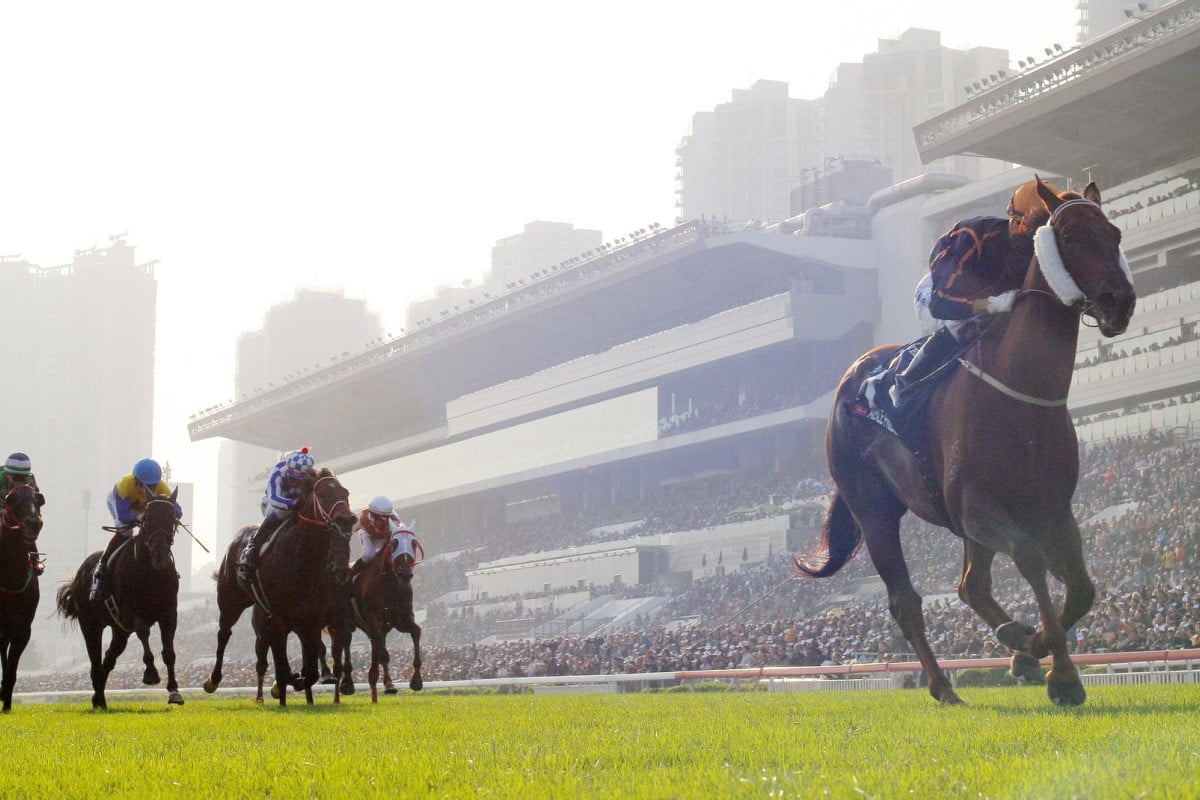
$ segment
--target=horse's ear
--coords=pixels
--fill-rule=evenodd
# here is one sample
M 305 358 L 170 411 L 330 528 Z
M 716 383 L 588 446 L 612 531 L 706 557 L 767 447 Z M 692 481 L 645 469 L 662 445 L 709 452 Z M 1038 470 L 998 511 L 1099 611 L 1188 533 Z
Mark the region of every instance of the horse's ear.
M 176 501 L 179 489 L 178 484 L 170 495 L 170 499 L 173 503 Z
M 1098 205 L 1101 205 L 1101 198 L 1099 189 L 1094 181 L 1090 181 L 1085 188 L 1083 192 L 1083 197 L 1088 200 Z
M 1053 213 L 1063 201 L 1039 176 L 1035 175 L 1037 192 L 1049 211 Z

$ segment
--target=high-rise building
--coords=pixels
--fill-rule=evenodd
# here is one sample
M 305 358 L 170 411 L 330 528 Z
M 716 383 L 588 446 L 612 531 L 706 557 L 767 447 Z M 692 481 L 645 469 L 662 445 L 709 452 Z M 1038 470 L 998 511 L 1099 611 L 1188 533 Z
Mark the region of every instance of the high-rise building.
M 134 248 L 116 236 L 108 247 L 77 251 L 70 264 L 46 268 L 9 258 L 0 263 L 0 290 L 9 310 L 10 343 L 18 370 L 11 372 L 0 395 L 0 448 L 6 453 L 18 450 L 28 453 L 47 502 L 44 512 L 46 525 L 38 545 L 48 555 L 46 581 L 60 581 L 73 573 L 87 553 L 101 548 L 109 536 L 99 526 L 112 524 L 104 501 L 115 480 L 128 472 L 137 459 L 151 455 L 157 285 L 153 262 L 136 264 Z
M 246 399 L 274 386 L 301 380 L 305 374 L 318 371 L 345 354 L 360 352 L 383 335 L 380 316 L 368 309 L 365 300 L 346 298 L 342 292 L 302 289 L 290 300 L 267 311 L 262 328 L 242 334 L 237 341 L 235 385 L 235 397 Z M 237 529 L 261 520 L 260 503 L 268 473 L 281 454 L 277 451 L 238 442 L 226 442 L 221 445 L 219 459 L 218 530 L 214 558 L 220 559 Z M 316 452 L 318 461 L 333 454 Z M 296 441 L 294 447 L 304 446 L 306 442 Z
M 682 219 L 723 218 L 738 220 L 779 220 L 789 217 L 790 192 L 802 179 L 802 170 L 820 161 L 816 103 L 788 97 L 788 84 L 760 79 L 747 90 L 733 90 L 732 101 L 717 106 L 713 111 L 694 114 L 689 135 L 684 136 L 677 149 L 677 205 Z
M 836 190 L 861 185 L 866 178 L 882 186 L 927 172 L 952 172 L 978 179 L 1004 171 L 1007 165 L 993 160 L 953 156 L 923 167 L 912 131 L 915 125 L 960 103 L 973 81 L 1002 80 L 1009 68 L 1007 51 L 979 47 L 964 51 L 943 47 L 938 32 L 911 28 L 895 40 L 881 39 L 877 52 L 864 56 L 862 63 L 843 63 L 836 68 L 826 92 L 818 101 L 789 98 L 787 83 L 759 80 L 748 90 L 734 91 L 732 102 L 693 116 L 690 131 L 677 148 L 679 220 L 704 218 L 779 221 L 814 205 L 840 200 L 855 201 Z M 872 165 L 875 175 L 863 170 L 847 171 L 850 164 Z
M 602 234 L 599 230 L 576 229 L 572 224 L 539 220 L 525 224 L 523 232 L 497 241 L 492 250 L 491 284 L 500 286 L 529 277 L 533 272 L 554 266 L 567 259 L 578 256 L 601 244 Z
M 1078 42 L 1082 43 L 1102 35 L 1134 19 L 1167 5 L 1172 0 L 1077 0 L 1076 7 L 1079 11 L 1078 28 Z
M 37 544 L 46 557 L 42 604 L 49 609 L 52 587 L 73 575 L 86 555 L 102 548 L 110 535 L 100 527 L 112 524 L 105 499 L 113 484 L 141 457 L 151 456 L 157 285 L 153 262 L 139 263 L 124 236 L 115 236 L 107 247 L 78 250 L 69 264 L 44 268 L 16 258 L 0 258 L 0 295 L 6 300 L 6 339 L 11 362 L 0 398 L 0 458 L 15 450 L 27 453 L 47 502 L 43 511 L 45 526 Z M 34 624 L 53 627 L 54 636 L 36 636 L 51 651 L 59 626 L 40 611 Z

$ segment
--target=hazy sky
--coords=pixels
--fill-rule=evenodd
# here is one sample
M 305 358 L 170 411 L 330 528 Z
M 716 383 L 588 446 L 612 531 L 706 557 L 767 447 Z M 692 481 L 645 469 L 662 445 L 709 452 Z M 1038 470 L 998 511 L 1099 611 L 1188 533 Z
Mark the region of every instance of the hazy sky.
M 945 46 L 1008 48 L 1012 63 L 1057 41 L 1067 47 L 1075 40 L 1076 0 L 1015 0 L 991 7 L 957 0 L 806 2 L 570 2 L 445 3 L 375 2 L 0 2 L 0 254 L 17 254 L 44 266 L 68 263 L 75 249 L 108 245 L 109 235 L 126 231 L 141 260 L 159 260 L 158 355 L 154 457 L 172 462 L 175 478 L 197 484 L 196 533 L 212 542 L 216 443 L 187 441 L 188 415 L 232 396 L 233 349 L 238 333 L 260 326 L 265 310 L 303 286 L 341 287 L 382 313 L 386 329 L 398 332 L 407 300 L 428 297 L 437 285 L 478 278 L 490 267 L 490 245 L 536 219 L 565 221 L 616 237 L 654 221 L 669 225 L 674 217 L 674 150 L 695 111 L 710 110 L 759 78 L 787 81 L 793 97 L 818 98 L 838 62 L 855 62 L 910 26 L 940 30 Z

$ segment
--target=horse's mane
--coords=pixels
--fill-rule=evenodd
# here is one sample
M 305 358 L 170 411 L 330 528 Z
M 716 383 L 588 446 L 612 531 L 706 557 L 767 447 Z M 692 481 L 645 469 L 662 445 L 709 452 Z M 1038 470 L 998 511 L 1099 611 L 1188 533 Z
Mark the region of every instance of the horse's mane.
M 326 467 L 321 467 L 317 472 L 318 478 L 331 477 L 335 477 L 334 473 L 330 468 Z

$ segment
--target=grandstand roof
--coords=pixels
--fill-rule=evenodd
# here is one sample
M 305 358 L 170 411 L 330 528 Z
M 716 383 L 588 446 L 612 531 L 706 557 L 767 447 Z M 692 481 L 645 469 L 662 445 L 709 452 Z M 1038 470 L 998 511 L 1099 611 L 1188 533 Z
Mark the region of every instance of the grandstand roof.
M 966 103 L 915 128 L 920 156 L 926 162 L 962 152 L 996 158 L 1079 179 L 1089 176 L 1108 187 L 1180 162 L 1197 155 L 1196 126 L 1200 111 L 1200 0 L 1181 0 L 1138 18 L 1110 33 L 1059 54 L 1037 66 L 990 84 Z
M 434 440 L 444 436 L 445 401 L 600 350 L 705 317 L 755 298 L 741 299 L 749 289 L 786 291 L 791 280 L 835 272 L 837 268 L 822 259 L 834 253 L 827 241 L 765 232 L 729 233 L 690 222 L 559 271 L 549 271 L 532 283 L 359 354 L 335 361 L 330 367 L 244 401 L 202 412 L 188 425 L 192 440 L 219 436 L 281 450 L 306 442 L 325 457 L 385 441 L 427 434 Z

